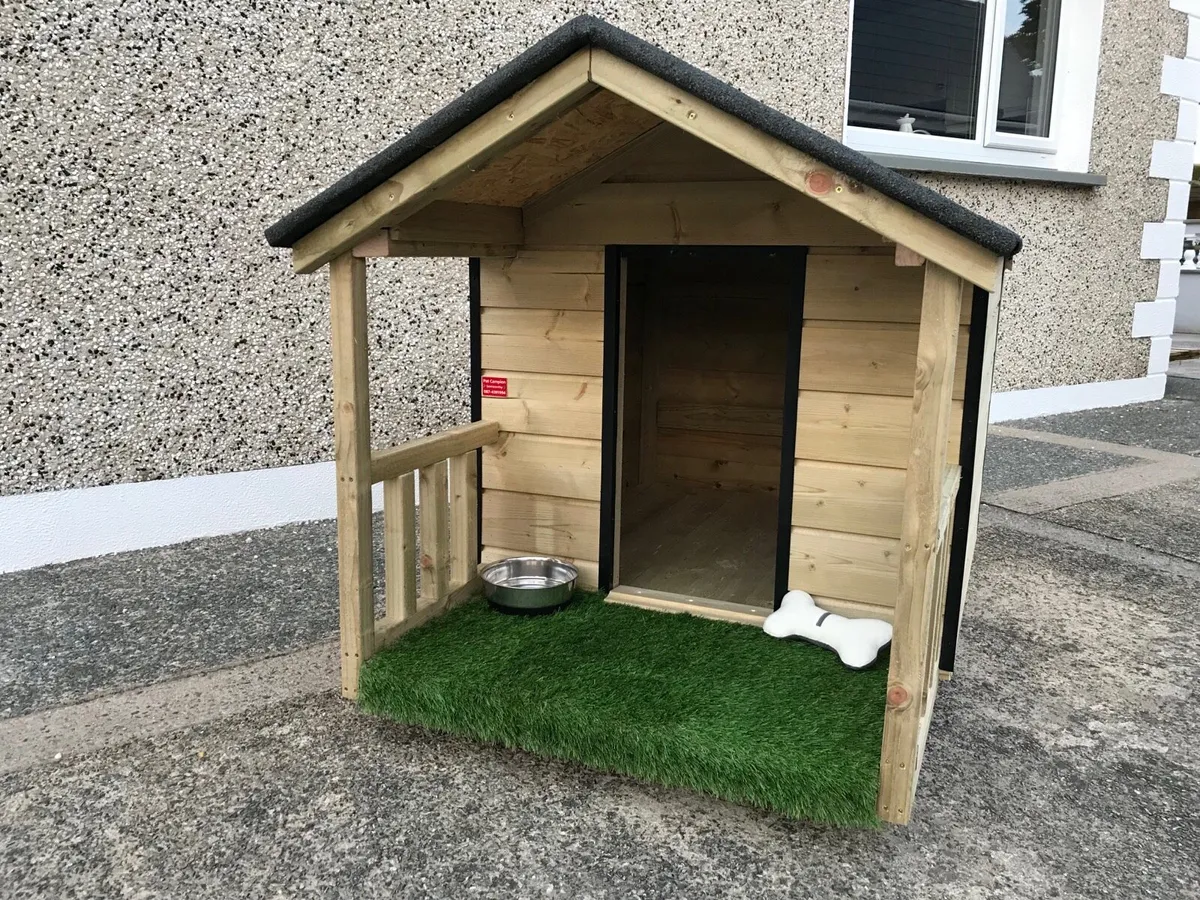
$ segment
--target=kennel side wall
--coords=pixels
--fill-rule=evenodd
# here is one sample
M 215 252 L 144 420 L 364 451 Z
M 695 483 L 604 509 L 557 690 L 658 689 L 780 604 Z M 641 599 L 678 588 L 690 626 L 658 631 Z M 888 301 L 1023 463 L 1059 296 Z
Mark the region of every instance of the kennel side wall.
M 500 424 L 500 441 L 484 449 L 482 460 L 482 562 L 523 554 L 555 555 L 577 564 L 582 587 L 595 587 L 598 580 L 600 514 L 604 272 L 603 247 L 556 251 L 523 250 L 516 258 L 480 260 L 480 362 L 482 379 L 482 417 Z
M 851 251 L 813 249 L 808 256 L 797 417 L 789 588 L 809 591 L 826 607 L 850 615 L 891 618 L 897 598 L 905 476 L 910 454 L 910 430 L 924 274 L 924 267 L 896 267 L 893 252 L 875 247 Z M 968 292 L 960 323 L 947 462 L 956 465 L 960 442 L 971 303 Z

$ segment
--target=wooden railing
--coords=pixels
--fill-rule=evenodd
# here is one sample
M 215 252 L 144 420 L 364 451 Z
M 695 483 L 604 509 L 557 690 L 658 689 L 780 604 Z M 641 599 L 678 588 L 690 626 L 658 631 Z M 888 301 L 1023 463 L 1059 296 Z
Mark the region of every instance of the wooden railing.
M 919 701 L 921 713 L 917 761 L 914 781 L 919 772 L 928 733 L 929 723 L 940 678 L 939 664 L 953 536 L 954 514 L 961 475 L 960 466 L 947 466 L 943 482 L 936 540 L 930 564 L 931 576 L 927 581 L 931 592 L 925 605 L 929 616 L 924 629 L 928 644 L 924 655 L 925 667 L 922 675 Z
M 375 622 L 374 649 L 381 649 L 405 632 L 426 622 L 478 590 L 478 496 L 477 449 L 497 441 L 500 430 L 495 422 L 476 422 L 371 454 L 371 483 L 384 483 L 384 509 L 385 615 Z M 417 487 L 419 483 L 419 526 L 417 511 Z

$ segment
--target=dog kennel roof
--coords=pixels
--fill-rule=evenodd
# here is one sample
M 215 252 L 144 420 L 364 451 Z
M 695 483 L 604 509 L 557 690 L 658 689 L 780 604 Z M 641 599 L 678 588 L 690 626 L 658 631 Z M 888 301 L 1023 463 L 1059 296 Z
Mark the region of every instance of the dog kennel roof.
M 585 47 L 604 50 L 684 91 L 918 213 L 1000 257 L 1010 258 L 1021 249 L 1022 240 L 1015 232 L 973 212 L 942 195 L 746 95 L 722 81 L 667 52 L 593 16 L 583 15 L 571 20 L 412 129 L 413 130 L 265 229 L 270 246 L 290 247 L 466 127 Z

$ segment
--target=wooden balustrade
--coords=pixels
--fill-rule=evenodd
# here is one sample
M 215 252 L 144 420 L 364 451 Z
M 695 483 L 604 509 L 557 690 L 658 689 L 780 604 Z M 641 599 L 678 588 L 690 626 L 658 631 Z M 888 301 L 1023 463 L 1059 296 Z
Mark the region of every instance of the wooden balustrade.
M 355 553 L 341 553 L 343 572 L 341 604 L 344 620 L 348 610 L 356 613 L 349 629 L 343 621 L 343 695 L 356 697 L 359 672 L 368 658 L 406 632 L 426 622 L 479 591 L 480 581 L 476 573 L 479 552 L 477 450 L 498 440 L 499 428 L 495 422 L 476 422 L 369 454 L 369 484 L 383 483 L 385 611 L 381 619 L 374 618 L 370 571 L 373 558 L 369 495 L 358 501 L 353 515 L 340 514 L 341 529 L 355 538 Z M 366 527 L 349 527 L 361 521 Z
M 498 440 L 499 428 L 495 422 L 477 422 L 371 454 L 371 481 L 384 483 L 384 548 L 386 609 L 384 617 L 375 623 L 374 649 L 378 649 L 476 592 L 481 587 L 476 572 L 478 561 L 478 505 L 477 449 Z

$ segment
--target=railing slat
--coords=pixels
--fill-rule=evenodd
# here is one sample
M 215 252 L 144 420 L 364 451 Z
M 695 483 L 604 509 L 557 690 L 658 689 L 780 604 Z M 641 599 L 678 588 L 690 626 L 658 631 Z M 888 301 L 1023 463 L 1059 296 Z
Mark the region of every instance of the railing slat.
M 496 422 L 482 421 L 453 428 L 441 433 L 411 441 L 390 449 L 375 451 L 371 454 L 371 475 L 373 483 L 381 482 L 418 469 L 422 469 L 499 440 L 499 426 Z
M 478 563 L 477 455 L 474 449 L 450 460 L 450 527 L 451 531 L 450 582 L 452 588 L 456 589 L 474 577 Z
M 384 482 L 384 548 L 386 615 L 388 619 L 399 622 L 410 618 L 416 610 L 417 593 L 416 580 L 416 538 L 414 476 L 411 472 Z
M 449 590 L 448 464 L 443 459 L 420 469 L 421 592 L 422 602 L 435 602 L 445 597 Z

